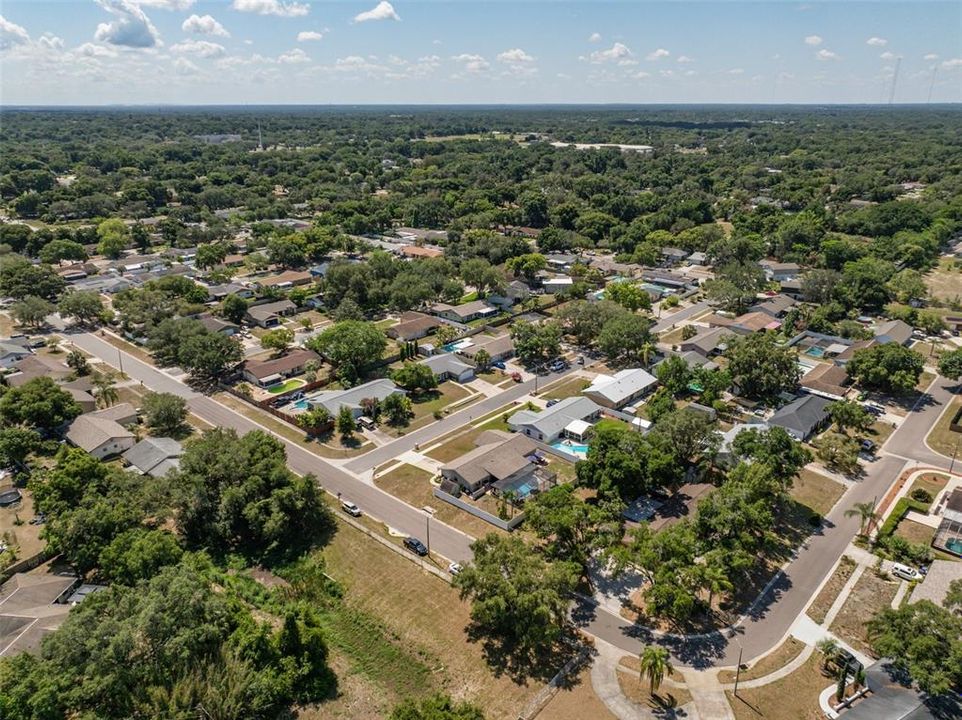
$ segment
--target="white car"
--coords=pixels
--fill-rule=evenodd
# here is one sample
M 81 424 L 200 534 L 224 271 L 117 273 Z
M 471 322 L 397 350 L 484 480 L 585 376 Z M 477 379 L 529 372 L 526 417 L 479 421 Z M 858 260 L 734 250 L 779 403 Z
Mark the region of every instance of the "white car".
M 354 517 L 360 517 L 362 513 L 359 507 L 354 503 L 348 500 L 341 500 L 341 506 L 344 512 Z
M 922 579 L 922 575 L 915 569 L 900 563 L 893 563 L 891 571 L 895 576 L 908 581 L 917 581 Z
M 448 566 L 448 571 L 450 575 L 455 576 L 460 574 L 463 568 L 461 564 L 454 562 Z

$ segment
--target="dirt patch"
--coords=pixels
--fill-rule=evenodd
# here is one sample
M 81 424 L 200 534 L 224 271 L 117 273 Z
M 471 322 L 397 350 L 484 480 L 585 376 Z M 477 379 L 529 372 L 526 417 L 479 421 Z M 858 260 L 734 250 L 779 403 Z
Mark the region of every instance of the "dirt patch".
M 845 490 L 843 485 L 825 476 L 807 469 L 802 469 L 798 477 L 794 482 L 790 495 L 799 503 L 824 516 L 832 509 Z
M 822 588 L 813 602 L 806 611 L 807 615 L 820 625 L 824 621 L 829 609 L 856 568 L 857 564 L 847 556 L 843 556 L 830 579 Z
M 799 720 L 821 720 L 823 716 L 818 700 L 820 692 L 833 683 L 831 678 L 823 674 L 819 655 L 815 652 L 803 666 L 784 678 L 758 688 L 740 689 L 737 697 L 730 691 L 725 692 L 736 720 L 781 720 L 789 717 Z
M 43 525 L 30 524 L 30 520 L 35 517 L 32 495 L 27 489 L 21 489 L 21 500 L 16 504 L 9 507 L 0 508 L 0 538 L 16 550 L 17 560 L 28 558 L 40 552 L 46 544 L 39 536 Z M 3 489 L 8 487 L 5 479 Z
M 636 667 L 630 672 L 618 671 L 618 680 L 622 693 L 630 700 L 642 706 L 657 711 L 663 711 L 670 708 L 677 708 L 690 702 L 692 698 L 687 689 L 676 687 L 663 683 L 653 695 L 650 691 L 650 684 L 647 678 L 642 679 Z M 678 674 L 673 674 L 672 679 L 676 678 Z
M 739 682 L 761 678 L 787 665 L 800 655 L 807 646 L 792 636 L 785 641 L 778 648 L 741 672 Z M 717 677 L 721 683 L 733 683 L 737 673 L 732 670 L 722 670 Z
M 868 641 L 865 623 L 875 615 L 877 611 L 890 606 L 900 583 L 883 580 L 871 571 L 867 571 L 859 578 L 830 628 L 833 633 L 859 651 L 874 657 L 874 653 Z
M 948 301 L 960 299 L 960 288 L 962 288 L 962 274 L 955 266 L 954 261 L 942 261 L 937 268 L 926 274 L 924 280 L 930 294 L 935 298 Z
M 561 689 L 542 711 L 539 717 L 554 720 L 616 720 L 616 716 L 612 714 L 594 692 L 591 683 L 589 665 L 578 676 L 570 679 L 570 684 Z
M 936 528 L 908 519 L 903 519 L 899 523 L 894 534 L 910 542 L 929 546 L 936 533 Z

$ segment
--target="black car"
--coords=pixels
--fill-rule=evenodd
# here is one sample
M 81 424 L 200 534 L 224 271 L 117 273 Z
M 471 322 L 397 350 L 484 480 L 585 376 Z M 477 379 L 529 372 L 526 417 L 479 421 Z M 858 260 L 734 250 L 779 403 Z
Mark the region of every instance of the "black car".
M 411 551 L 421 556 L 426 556 L 428 553 L 428 549 L 422 541 L 414 537 L 406 537 L 403 542 L 404 546 Z

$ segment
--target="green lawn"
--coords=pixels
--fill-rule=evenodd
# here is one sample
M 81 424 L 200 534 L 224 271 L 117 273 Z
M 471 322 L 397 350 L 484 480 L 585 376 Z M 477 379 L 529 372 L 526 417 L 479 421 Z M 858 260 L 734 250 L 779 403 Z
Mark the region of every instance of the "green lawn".
M 267 390 L 270 394 L 278 394 L 286 392 L 302 386 L 306 384 L 304 380 L 297 378 L 291 378 L 282 383 L 268 387 Z
M 574 396 L 580 395 L 582 391 L 590 385 L 590 381 L 586 380 L 585 378 L 576 376 L 577 377 L 568 378 L 555 384 L 540 389 L 538 395 L 549 398 L 556 399 L 563 399 Z

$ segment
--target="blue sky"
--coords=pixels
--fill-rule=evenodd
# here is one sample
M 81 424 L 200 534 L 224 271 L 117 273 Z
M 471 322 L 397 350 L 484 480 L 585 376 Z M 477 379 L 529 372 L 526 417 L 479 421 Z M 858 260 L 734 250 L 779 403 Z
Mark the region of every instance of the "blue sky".
M 508 2 L 373 0 L 354 2 L 281 0 L 4 0 L 0 20 L 0 100 L 4 104 L 522 103 L 785 102 L 820 103 L 887 103 L 897 63 L 896 102 L 932 102 L 962 102 L 962 3 L 958 2 L 596 2 Z

